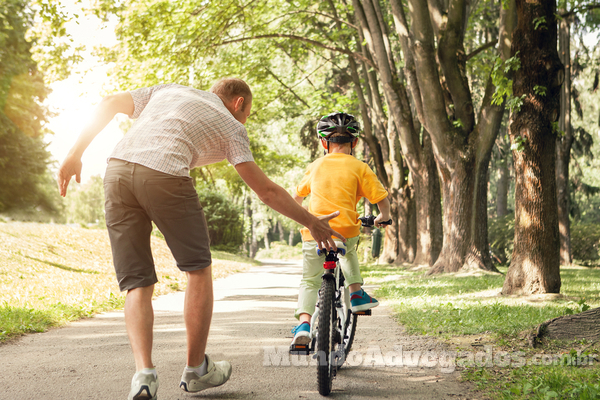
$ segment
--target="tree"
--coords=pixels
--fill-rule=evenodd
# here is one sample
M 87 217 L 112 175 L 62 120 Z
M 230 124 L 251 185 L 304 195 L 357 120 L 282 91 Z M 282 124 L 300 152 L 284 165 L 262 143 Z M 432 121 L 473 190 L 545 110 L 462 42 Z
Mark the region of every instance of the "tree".
M 431 136 L 434 151 L 442 183 L 444 226 L 443 248 L 430 273 L 451 272 L 464 268 L 495 270 L 491 260 L 487 238 L 487 173 L 492 147 L 496 138 L 504 110 L 504 104 L 499 105 L 492 102 L 495 86 L 490 74 L 487 80 L 480 109 L 477 115 L 468 79 L 465 72 L 467 56 L 464 45 L 467 18 L 470 10 L 467 1 L 450 1 L 445 8 L 442 2 L 425 2 L 410 0 L 409 4 L 411 24 L 409 34 L 409 45 L 403 47 L 404 55 L 412 53 L 415 64 L 421 104 L 423 109 L 421 122 Z M 498 41 L 498 54 L 503 61 L 507 59 L 514 18 L 510 8 L 502 11 Z M 442 15 L 446 18 L 435 18 Z
M 105 227 L 104 200 L 104 193 L 103 180 L 99 174 L 91 177 L 89 181 L 82 185 L 75 184 L 73 190 L 69 190 L 66 200 L 68 205 L 67 208 L 68 211 L 67 222 L 72 223 L 79 223 L 84 225 L 91 224 L 95 224 L 101 227 Z
M 361 2 L 354 0 L 353 4 L 356 17 L 367 43 L 367 50 L 372 54 L 382 86 L 389 114 L 387 137 L 390 165 L 388 176 L 392 200 L 392 211 L 396 224 L 403 223 L 398 228 L 386 229 L 386 246 L 383 257 L 393 260 L 414 262 L 416 264 L 432 265 L 437 259 L 441 246 L 441 215 L 439 181 L 433 157 L 433 152 L 429 134 L 426 129 L 420 136 L 420 124 L 413 119 L 410 100 L 404 83 L 399 76 L 394 55 L 391 51 L 390 36 L 379 1 L 366 0 Z M 396 23 L 395 28 L 405 49 L 409 39 L 401 33 L 406 31 L 406 21 L 401 3 L 392 0 L 391 4 Z M 413 58 L 411 52 L 405 52 L 405 73 L 413 90 L 418 95 Z M 413 257 L 408 257 L 406 253 L 411 247 L 410 215 L 415 215 L 416 246 Z M 414 104 L 419 116 L 423 112 L 420 98 L 413 93 Z M 412 182 L 411 188 L 405 184 L 404 165 L 410 170 Z M 389 243 L 398 243 L 393 259 L 389 254 Z M 411 204 L 415 212 L 410 212 Z M 414 204 L 410 201 L 414 195 Z
M 504 295 L 514 294 L 559 293 L 561 284 L 559 266 L 559 237 L 557 213 L 556 178 L 555 171 L 557 130 L 554 124 L 560 116 L 560 89 L 564 79 L 564 70 L 557 51 L 556 1 L 517 0 L 518 25 L 514 33 L 512 52 L 520 61 L 520 67 L 515 71 L 513 81 L 513 95 L 522 101 L 522 106 L 513 114 L 510 126 L 510 135 L 513 146 L 516 180 L 514 251 L 502 291 Z
M 562 134 L 557 138 L 556 147 L 556 176 L 558 217 L 560 241 L 560 265 L 571 265 L 570 221 L 569 167 L 571 155 L 571 147 L 574 139 L 572 130 L 571 115 L 571 78 L 572 76 L 570 43 L 571 39 L 571 17 L 564 17 L 559 20 L 559 53 L 560 59 L 565 68 L 564 79 L 560 94 L 560 103 L 559 130 Z M 566 11 L 563 7 L 560 11 L 564 13 Z
M 46 170 L 49 160 L 49 154 L 41 137 L 45 133 L 43 126 L 48 117 L 48 110 L 41 104 L 49 92 L 32 56 L 32 43 L 26 39 L 27 33 L 33 22 L 33 13 L 28 9 L 26 1 L 9 0 L 0 3 L 0 53 L 2 62 L 0 64 L 0 212 L 13 209 L 42 207 L 49 211 L 56 210 L 56 205 L 43 189 Z

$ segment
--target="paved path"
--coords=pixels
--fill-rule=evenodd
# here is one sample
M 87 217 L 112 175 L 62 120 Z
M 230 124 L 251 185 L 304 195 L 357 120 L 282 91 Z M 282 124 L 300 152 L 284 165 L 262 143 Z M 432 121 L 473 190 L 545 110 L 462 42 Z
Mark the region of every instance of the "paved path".
M 288 356 L 286 351 L 291 339 L 290 329 L 295 325 L 294 313 L 301 270 L 300 265 L 279 263 L 260 266 L 215 282 L 215 308 L 207 352 L 216 360 L 229 359 L 234 367 L 232 377 L 225 385 L 192 395 L 182 392 L 178 387 L 180 375 L 185 362 L 185 335 L 182 314 L 183 293 L 176 293 L 159 298 L 154 302 L 156 318 L 153 356 L 160 378 L 159 399 L 322 399 L 316 388 L 316 367 L 308 366 L 309 358 Z M 59 399 L 126 399 L 134 366 L 126 334 L 122 312 L 111 312 L 73 323 L 66 327 L 39 334 L 32 334 L 0 347 L 0 400 Z M 374 310 L 372 317 L 360 317 L 355 342 L 356 355 L 333 382 L 332 399 L 474 399 L 467 384 L 457 382 L 458 373 L 442 372 L 434 360 L 429 367 L 414 367 L 398 366 L 397 350 L 402 346 L 405 364 L 411 353 L 407 350 L 426 351 L 441 351 L 444 347 L 430 339 L 406 336 L 403 331 L 391 318 L 384 304 Z M 379 366 L 366 365 L 365 360 L 370 360 Z

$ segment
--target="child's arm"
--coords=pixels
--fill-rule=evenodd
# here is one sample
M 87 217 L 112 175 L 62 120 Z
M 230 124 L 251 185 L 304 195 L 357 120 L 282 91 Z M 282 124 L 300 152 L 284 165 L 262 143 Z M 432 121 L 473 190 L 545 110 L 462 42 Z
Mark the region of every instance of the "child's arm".
M 376 218 L 374 222 L 375 226 L 383 226 L 379 224 L 381 223 L 379 222 L 385 222 L 391 219 L 390 212 L 390 204 L 388 199 L 387 197 L 380 201 L 381 202 L 376 203 L 379 209 L 380 213 Z
M 296 193 L 294 193 L 293 197 L 296 202 L 301 206 L 302 206 L 303 201 L 305 197 L 302 197 L 300 196 Z

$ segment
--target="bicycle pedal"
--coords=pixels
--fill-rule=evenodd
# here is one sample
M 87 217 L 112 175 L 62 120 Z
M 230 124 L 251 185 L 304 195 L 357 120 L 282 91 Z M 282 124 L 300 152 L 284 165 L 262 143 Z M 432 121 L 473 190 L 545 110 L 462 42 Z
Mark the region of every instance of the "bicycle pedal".
M 289 353 L 295 355 L 308 355 L 312 353 L 314 353 L 313 352 L 308 344 L 303 345 L 301 344 L 293 344 L 291 345 L 290 346 Z
M 367 310 L 354 312 L 352 313 L 358 316 L 371 316 L 372 314 L 371 309 L 369 309 Z

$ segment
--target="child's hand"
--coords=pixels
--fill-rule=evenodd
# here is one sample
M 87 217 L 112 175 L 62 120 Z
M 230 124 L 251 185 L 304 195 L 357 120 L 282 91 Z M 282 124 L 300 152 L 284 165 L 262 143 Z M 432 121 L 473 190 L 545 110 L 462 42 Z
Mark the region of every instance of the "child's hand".
M 392 220 L 389 215 L 385 215 L 382 213 L 376 217 L 374 221 L 374 225 L 377 227 L 384 227 L 388 225 L 391 225 L 392 221 Z

